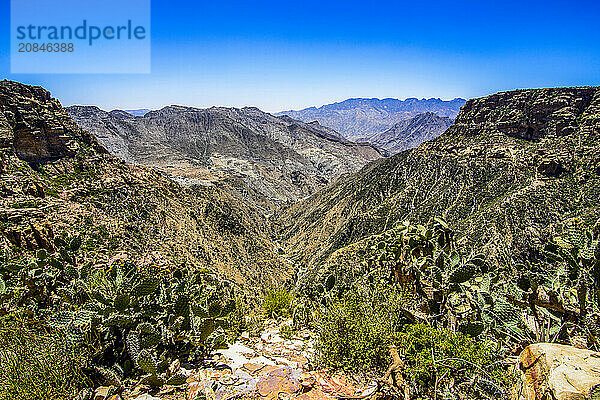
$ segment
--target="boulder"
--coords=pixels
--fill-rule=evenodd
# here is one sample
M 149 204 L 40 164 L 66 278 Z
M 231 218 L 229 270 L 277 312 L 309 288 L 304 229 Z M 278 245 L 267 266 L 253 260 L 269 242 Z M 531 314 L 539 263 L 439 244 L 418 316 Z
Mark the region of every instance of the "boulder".
M 528 346 L 520 355 L 517 370 L 518 379 L 513 396 L 513 400 L 543 400 L 547 399 L 562 400 L 583 400 L 600 398 L 595 396 L 600 395 L 600 353 L 589 350 L 576 348 L 572 346 L 546 343 L 539 343 Z

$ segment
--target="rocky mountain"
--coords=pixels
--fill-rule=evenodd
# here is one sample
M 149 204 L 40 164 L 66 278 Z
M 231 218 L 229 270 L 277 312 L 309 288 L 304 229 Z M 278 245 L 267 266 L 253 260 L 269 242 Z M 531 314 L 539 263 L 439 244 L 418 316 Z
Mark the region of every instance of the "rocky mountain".
M 0 252 L 12 248 L 33 250 L 52 247 L 52 239 L 62 233 L 81 234 L 85 240 L 82 246 L 84 261 L 97 265 L 108 265 L 109 260 L 119 257 L 131 257 L 139 265 L 155 264 L 169 268 L 186 265 L 190 268 L 209 268 L 242 285 L 271 284 L 280 283 L 291 276 L 291 266 L 279 257 L 277 247 L 271 239 L 273 233 L 268 222 L 263 216 L 218 187 L 183 187 L 154 170 L 129 164 L 109 154 L 93 136 L 78 126 L 57 101 L 44 89 L 2 80 L 0 90 Z
M 369 245 L 372 235 L 382 232 L 405 220 L 422 223 L 437 215 L 444 217 L 460 232 L 464 232 L 461 243 L 488 254 L 492 260 L 501 266 L 510 260 L 525 261 L 540 251 L 541 243 L 555 232 L 560 223 L 571 216 L 580 218 L 592 226 L 600 215 L 598 203 L 600 192 L 600 89 L 587 87 L 511 91 L 467 101 L 454 123 L 443 135 L 414 149 L 369 164 L 358 173 L 334 183 L 310 198 L 295 204 L 279 217 L 280 228 L 289 253 L 293 259 L 308 269 L 307 274 L 321 274 L 331 268 L 341 270 L 352 268 L 357 264 L 362 249 Z
M 416 147 L 422 143 L 433 139 L 439 136 L 447 130 L 452 124 L 453 120 L 448 117 L 440 117 L 436 114 L 431 112 L 427 112 L 399 122 L 386 131 L 358 139 L 361 142 L 367 142 L 387 151 L 391 155 Z
M 341 175 L 357 171 L 368 162 L 381 157 L 380 151 L 370 145 L 350 142 L 331 129 L 323 127 L 316 123 L 305 123 L 286 117 L 276 117 L 254 108 L 239 109 L 216 107 L 206 109 L 178 106 L 171 106 L 136 117 L 121 111 L 105 112 L 96 107 L 75 106 L 67 108 L 69 113 L 79 125 L 88 130 L 113 154 L 129 162 L 158 168 L 184 184 L 216 185 L 230 188 L 241 201 L 249 200 L 268 207 L 283 202 L 294 201 L 314 193 Z
M 461 107 L 465 104 L 465 100 L 458 98 L 448 101 L 434 98 L 426 99 L 409 98 L 405 100 L 389 98 L 383 99 L 355 98 L 340 102 L 324 105 L 320 107 L 312 107 L 296 111 L 284 111 L 276 115 L 287 115 L 295 119 L 307 122 L 316 121 L 323 125 L 331 128 L 340 133 L 349 140 L 355 140 L 362 137 L 369 136 L 388 130 L 397 123 L 423 113 L 432 112 L 441 117 L 455 118 Z
M 143 116 L 152 110 L 148 109 L 134 109 L 132 110 L 125 110 L 125 112 L 131 115 L 136 116 Z

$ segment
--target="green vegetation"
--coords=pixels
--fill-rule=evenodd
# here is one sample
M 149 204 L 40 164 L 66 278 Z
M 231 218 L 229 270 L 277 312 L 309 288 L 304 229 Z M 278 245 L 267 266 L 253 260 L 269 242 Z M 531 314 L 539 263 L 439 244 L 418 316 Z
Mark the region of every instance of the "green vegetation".
M 58 345 L 49 339 L 39 341 L 40 353 L 53 346 L 64 346 L 67 354 L 80 354 L 85 360 L 87 375 L 97 384 L 109 384 L 122 389 L 124 379 L 137 379 L 150 386 L 177 385 L 185 383 L 185 376 L 167 373 L 168 368 L 175 359 L 192 362 L 200 361 L 215 349 L 223 346 L 226 340 L 227 316 L 235 309 L 233 286 L 205 270 L 194 273 L 177 270 L 171 271 L 150 266 L 142 269 L 127 261 L 117 260 L 108 267 L 95 267 L 90 263 L 81 263 L 78 256 L 82 241 L 79 237 L 60 236 L 48 245 L 49 249 L 41 249 L 34 253 L 4 253 L 0 268 L 0 310 L 7 315 L 25 315 L 33 323 L 64 338 Z M 36 359 L 25 358 L 14 375 L 23 380 L 39 379 L 36 362 L 48 364 L 43 368 L 51 368 L 57 361 L 51 357 L 40 356 Z M 2 361 L 2 367 L 12 371 L 11 358 Z M 29 341 L 37 335 L 32 333 L 25 336 Z M 57 366 L 57 373 L 67 367 Z M 14 389 L 8 387 L 3 389 L 7 393 Z M 53 381 L 49 381 L 49 386 L 54 387 Z
M 317 329 L 318 338 L 316 346 L 318 364 L 329 368 L 340 369 L 351 371 L 384 370 L 389 363 L 389 345 L 397 342 L 399 333 L 409 321 L 404 318 L 402 311 L 406 304 L 407 300 L 406 296 L 391 286 L 384 284 L 379 284 L 372 287 L 366 285 L 357 286 L 355 290 L 347 292 L 341 299 L 334 299 L 321 309 L 315 325 Z
M 404 363 L 403 373 L 413 392 L 425 396 L 460 392 L 471 398 L 499 398 L 507 394 L 511 376 L 501 361 L 509 354 L 520 351 L 523 345 L 543 341 L 569 343 L 572 336 L 584 336 L 592 348 L 598 348 L 600 334 L 600 222 L 591 229 L 584 228 L 578 218 L 566 221 L 562 232 L 547 244 L 545 252 L 527 264 L 517 264 L 493 268 L 484 255 L 465 255 L 454 240 L 455 234 L 444 220 L 436 218 L 424 226 L 405 223 L 379 236 L 369 250 L 362 276 L 338 277 L 330 276 L 325 285 L 317 284 L 314 290 L 303 286 L 298 308 L 316 308 L 318 339 L 316 345 L 318 365 L 329 368 L 381 373 L 390 362 L 389 346 L 396 346 Z
M 497 345 L 488 340 L 475 340 L 459 333 L 442 328 L 437 329 L 423 324 L 410 325 L 398 337 L 398 346 L 404 356 L 405 368 L 404 373 L 409 377 L 417 392 L 429 395 L 436 393 L 439 398 L 453 398 L 452 394 L 463 393 L 470 398 L 500 398 L 507 394 L 510 381 L 510 376 L 497 358 L 501 353 Z
M 496 362 L 503 354 L 498 344 L 490 340 L 475 340 L 460 333 L 423 324 L 415 324 L 405 315 L 410 297 L 392 286 L 380 284 L 369 290 L 357 289 L 346 294 L 343 298 L 332 302 L 324 308 L 317 322 L 318 338 L 316 345 L 318 364 L 324 367 L 351 371 L 373 372 L 381 376 L 390 362 L 390 345 L 396 346 L 405 365 L 403 372 L 414 394 L 431 395 L 436 387 L 438 393 L 450 393 L 452 384 L 464 388 L 457 391 L 480 398 L 496 398 L 507 392 L 509 375 L 503 365 Z
M 21 314 L 14 314 L 0 318 L 0 377 L 0 400 L 26 399 L 33 400 L 40 400 L 53 399 L 60 400 L 72 399 L 80 388 L 84 387 L 89 383 L 81 371 L 85 361 L 83 355 L 68 344 L 63 335 L 54 330 L 48 329 L 28 319 Z
M 28 200 L 30 201 L 24 201 L 12 203 L 10 206 L 11 208 L 16 209 L 34 208 L 38 207 L 38 202 L 33 200 Z
M 265 293 L 262 308 L 263 308 L 263 312 L 266 318 L 275 319 L 289 318 L 292 314 L 292 306 L 293 296 L 291 292 L 284 288 L 272 288 Z

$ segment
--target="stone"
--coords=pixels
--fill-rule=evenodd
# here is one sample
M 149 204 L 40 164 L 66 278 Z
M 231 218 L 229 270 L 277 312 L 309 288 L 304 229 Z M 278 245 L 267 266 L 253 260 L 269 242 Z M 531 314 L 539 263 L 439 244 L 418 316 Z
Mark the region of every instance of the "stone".
M 244 363 L 244 368 L 248 370 L 250 373 L 254 373 L 264 368 L 266 366 L 263 364 L 258 364 L 250 363 L 246 363 L 245 365 Z
M 324 370 L 314 372 L 315 376 L 316 382 L 324 392 L 331 393 L 339 394 L 347 396 L 350 396 L 354 394 L 355 390 L 353 386 L 349 381 L 344 374 L 340 372 L 333 375 Z
M 271 372 L 260 380 L 257 385 L 257 390 L 260 395 L 264 397 L 271 398 L 277 397 L 279 393 L 283 392 L 292 394 L 298 392 L 301 386 L 297 380 L 291 376 L 291 370 L 288 368 L 280 368 Z
M 557 176 L 561 173 L 562 169 L 561 165 L 559 161 L 548 159 L 546 159 L 541 161 L 537 168 L 538 172 L 546 176 Z
M 528 346 L 521 354 L 519 358 L 518 370 L 519 378 L 513 394 L 513 400 L 541 400 L 549 398 L 557 400 L 589 400 L 591 391 L 600 389 L 600 353 L 565 345 L 545 343 L 539 343 Z
M 93 399 L 96 400 L 108 400 L 110 396 L 111 396 L 115 389 L 115 388 L 111 386 L 112 387 L 101 386 L 103 387 L 98 387 L 95 391 Z
M 314 388 L 309 391 L 300 395 L 300 396 L 296 397 L 296 400 L 332 400 L 336 398 L 324 392 L 320 389 L 318 388 Z

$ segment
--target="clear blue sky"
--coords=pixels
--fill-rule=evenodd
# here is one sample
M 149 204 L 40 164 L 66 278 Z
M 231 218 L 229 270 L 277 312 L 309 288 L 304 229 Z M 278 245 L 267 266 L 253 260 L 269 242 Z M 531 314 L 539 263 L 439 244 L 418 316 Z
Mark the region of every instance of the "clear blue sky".
M 104 108 L 157 108 L 168 104 L 241 106 L 254 105 L 270 112 L 327 103 L 351 97 L 415 97 L 468 98 L 516 88 L 585 85 L 600 85 L 600 6 L 597 1 L 428 1 L 382 1 L 378 2 L 310 0 L 288 2 L 268 1 L 173 1 L 153 0 L 152 5 L 152 74 L 143 75 L 10 75 L 9 44 L 9 0 L 0 0 L 0 77 L 46 87 L 65 104 L 96 104 Z

